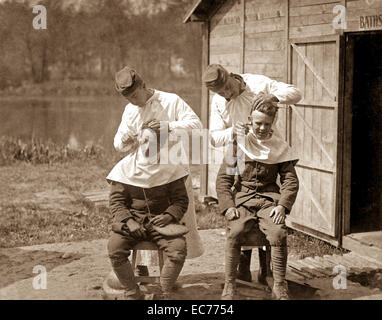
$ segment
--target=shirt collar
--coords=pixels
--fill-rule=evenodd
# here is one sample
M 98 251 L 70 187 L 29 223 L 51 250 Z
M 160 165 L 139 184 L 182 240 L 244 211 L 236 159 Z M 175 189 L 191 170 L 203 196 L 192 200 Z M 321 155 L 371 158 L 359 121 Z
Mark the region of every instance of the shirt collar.
M 153 89 L 154 90 L 154 94 L 146 101 L 145 106 L 150 104 L 154 101 L 158 99 L 159 93 L 157 90 Z
M 246 83 L 241 75 L 237 74 L 231 73 L 231 76 L 238 80 L 240 83 L 239 95 L 236 98 L 240 96 L 243 92 L 245 92 L 248 87 L 247 87 Z M 229 102 L 232 100 L 230 99 L 226 99 L 227 102 Z

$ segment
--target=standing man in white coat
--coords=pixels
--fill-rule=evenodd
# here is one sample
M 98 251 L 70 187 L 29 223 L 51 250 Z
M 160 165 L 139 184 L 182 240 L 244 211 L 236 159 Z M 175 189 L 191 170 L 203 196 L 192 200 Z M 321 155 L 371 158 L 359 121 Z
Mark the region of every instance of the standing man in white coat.
M 214 147 L 218 147 L 225 146 L 236 139 L 237 135 L 246 134 L 248 130 L 246 124 L 252 107 L 256 110 L 256 106 L 266 102 L 288 104 L 294 104 L 301 100 L 302 94 L 295 86 L 273 80 L 263 75 L 249 74 L 237 74 L 228 72 L 224 67 L 218 64 L 210 64 L 203 74 L 202 80 L 208 89 L 215 93 L 212 99 L 211 105 L 210 124 L 210 134 L 211 142 Z M 252 278 L 250 272 L 251 250 L 242 250 L 238 270 L 238 279 L 251 282 Z M 260 269 L 258 276 L 258 282 L 265 283 L 266 270 Z M 259 251 L 259 255 L 263 251 Z

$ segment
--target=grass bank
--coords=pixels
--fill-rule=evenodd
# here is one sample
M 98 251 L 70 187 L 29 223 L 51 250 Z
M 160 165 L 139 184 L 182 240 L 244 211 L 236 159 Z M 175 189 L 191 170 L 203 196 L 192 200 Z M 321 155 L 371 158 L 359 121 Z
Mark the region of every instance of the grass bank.
M 97 239 L 109 237 L 111 216 L 107 208 L 95 209 L 93 205 L 85 200 L 83 193 L 88 191 L 108 188 L 105 177 L 121 155 L 117 153 L 106 154 L 101 147 L 89 146 L 81 150 L 70 150 L 66 146 L 34 141 L 22 141 L 18 139 L 1 137 L 0 141 L 1 155 L 0 175 L 1 179 L 0 190 L 0 247 L 6 247 L 27 246 L 36 244 Z M 301 258 L 309 256 L 337 253 L 342 251 L 324 242 L 295 231 L 290 230 L 288 239 L 289 253 Z M 196 218 L 199 229 L 224 228 L 225 220 L 219 215 L 216 206 L 205 206 L 198 201 L 198 195 L 195 191 Z M 200 174 L 199 168 L 195 166 L 191 168 L 194 178 Z

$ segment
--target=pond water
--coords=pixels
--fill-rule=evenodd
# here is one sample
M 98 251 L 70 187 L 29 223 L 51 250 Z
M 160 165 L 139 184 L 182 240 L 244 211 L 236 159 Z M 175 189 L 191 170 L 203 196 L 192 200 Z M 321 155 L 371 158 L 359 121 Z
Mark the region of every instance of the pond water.
M 72 147 L 76 148 L 80 148 L 88 144 L 98 144 L 102 146 L 106 149 L 113 149 L 113 139 L 121 119 L 124 108 L 126 104 L 126 100 L 122 97 L 72 97 L 70 98 L 33 98 L 29 99 L 23 98 L 0 98 L 0 136 L 4 135 L 14 137 L 19 137 L 23 139 L 28 140 L 33 137 L 46 141 L 50 140 L 56 143 L 63 144 L 68 144 Z M 183 98 L 189 103 L 190 98 Z

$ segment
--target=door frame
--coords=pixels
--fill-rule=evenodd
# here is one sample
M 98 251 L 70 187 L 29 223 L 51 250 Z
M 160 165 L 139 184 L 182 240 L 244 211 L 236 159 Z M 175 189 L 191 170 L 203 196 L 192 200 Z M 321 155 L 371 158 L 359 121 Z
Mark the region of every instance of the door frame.
M 344 120 L 343 127 L 343 148 L 341 153 L 343 153 L 342 172 L 342 178 L 343 182 L 342 187 L 342 199 L 341 197 L 342 208 L 341 213 L 342 237 L 351 234 L 351 167 L 352 158 L 351 160 L 352 148 L 352 122 L 353 100 L 352 101 L 353 89 L 354 63 L 354 36 L 361 35 L 382 34 L 382 30 L 373 30 L 371 31 L 345 32 L 344 37 L 345 44 L 343 58 L 343 67 L 346 72 L 344 72 L 340 79 L 343 83 L 343 115 Z

